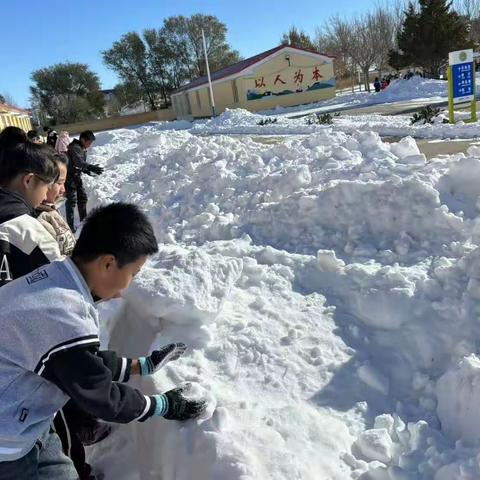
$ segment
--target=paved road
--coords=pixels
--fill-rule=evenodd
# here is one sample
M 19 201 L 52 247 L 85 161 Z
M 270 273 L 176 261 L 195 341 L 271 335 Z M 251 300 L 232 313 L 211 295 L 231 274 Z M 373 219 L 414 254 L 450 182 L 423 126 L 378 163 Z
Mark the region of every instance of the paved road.
M 467 149 L 473 144 L 476 145 L 480 145 L 480 139 L 452 141 L 445 140 L 437 141 L 417 139 L 416 142 L 421 152 L 429 159 L 439 155 L 450 155 L 458 153 L 466 153 Z

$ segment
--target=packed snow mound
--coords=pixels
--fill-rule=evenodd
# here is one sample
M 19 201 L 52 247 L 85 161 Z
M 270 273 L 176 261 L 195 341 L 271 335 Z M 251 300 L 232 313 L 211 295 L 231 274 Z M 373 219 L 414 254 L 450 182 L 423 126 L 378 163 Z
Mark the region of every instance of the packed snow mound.
M 460 439 L 468 444 L 476 446 L 480 445 L 480 420 L 477 414 L 478 406 L 480 399 L 480 360 L 477 356 L 472 354 L 461 361 L 458 366 L 449 370 L 438 380 L 436 388 L 438 400 L 438 405 L 437 409 L 439 418 L 442 424 L 443 431 L 452 438 L 456 440 Z
M 150 131 L 142 136 L 143 154 L 136 153 L 137 140 L 133 139 L 130 146 L 123 139 L 118 143 L 122 150 L 108 162 L 112 165 L 95 183 L 93 195 L 97 201 L 116 200 L 130 201 L 148 208 L 161 241 L 195 243 L 236 238 L 248 233 L 256 243 L 294 252 L 314 254 L 321 248 L 334 248 L 342 258 L 363 257 L 380 258 L 384 261 L 409 260 L 420 252 L 442 254 L 447 253 L 454 242 L 463 242 L 471 232 L 461 216 L 454 215 L 441 203 L 435 182 L 451 165 L 446 161 L 433 167 L 427 163 L 413 140 L 408 138 L 392 144 L 383 143 L 375 133 L 359 132 L 351 136 L 328 129 L 305 138 L 292 139 L 278 145 L 261 145 L 249 139 L 238 140 L 228 137 L 198 137 L 186 132 L 165 133 Z
M 469 157 L 460 159 L 457 163 L 453 164 L 445 174 L 440 178 L 438 187 L 443 203 L 448 206 L 451 211 L 457 213 L 462 212 L 467 218 L 475 218 L 480 212 L 480 158 Z M 470 150 L 475 152 L 477 150 Z
M 212 128 L 235 127 L 245 125 L 250 125 L 253 123 L 257 123 L 266 117 L 251 112 L 247 110 L 243 109 L 229 109 L 227 108 L 224 112 L 217 116 L 208 120 L 203 124 L 205 128 Z
M 372 87 L 372 92 L 362 92 L 339 94 L 334 98 L 329 100 L 290 107 L 283 107 L 277 106 L 276 108 L 258 112 L 264 115 L 277 115 L 308 114 L 309 111 L 334 111 L 336 105 L 338 108 L 349 107 L 362 107 L 386 103 L 390 103 L 418 99 L 425 99 L 425 103 L 431 100 L 447 100 L 447 81 L 443 80 L 426 79 L 419 76 L 415 76 L 408 80 L 401 79 L 393 80 L 387 88 L 381 92 L 375 93 Z
M 378 99 L 385 103 L 411 99 L 418 98 L 443 97 L 447 97 L 447 81 L 441 80 L 427 79 L 417 75 L 407 80 L 401 79 L 393 80 L 388 87 L 377 95 Z
M 151 126 L 110 133 L 109 142 L 92 151 L 92 160 L 106 166 L 103 176 L 87 180 L 93 205 L 118 200 L 133 202 L 147 210 L 162 246 L 125 294 L 125 302 L 111 314 L 102 310 L 102 322 L 111 347 L 128 356 L 142 355 L 166 343 L 182 341 L 190 346 L 187 354 L 151 377 L 137 378 L 135 384 L 147 393 L 162 392 L 185 382 L 198 383 L 215 408 L 207 418 L 182 424 L 159 419 L 120 428 L 93 449 L 90 460 L 112 478 L 180 480 L 286 480 L 291 478 L 345 480 L 470 480 L 480 478 L 478 424 L 471 414 L 477 398 L 478 354 L 480 297 L 480 220 L 476 207 L 479 192 L 475 183 L 479 151 L 425 161 L 411 138 L 385 144 L 374 131 L 356 131 L 350 134 L 329 127 L 273 145 L 260 144 L 249 138 L 194 136 L 191 131 L 166 131 L 163 125 Z
M 140 272 L 134 286 L 126 293 L 125 298 L 130 300 L 132 304 L 140 303 L 148 314 L 157 316 L 172 322 L 189 324 L 193 322 L 204 322 L 213 321 L 221 309 L 222 303 L 228 296 L 233 286 L 241 276 L 243 265 L 240 259 L 226 257 L 218 255 L 210 255 L 200 250 L 183 248 L 175 246 L 164 246 L 160 252 L 149 261 L 148 266 Z
M 257 114 L 241 109 L 227 110 L 215 118 L 207 120 L 167 122 L 161 126 L 163 130 L 187 130 L 194 135 L 211 135 L 216 134 L 266 136 L 307 135 L 331 129 L 331 125 L 316 124 L 307 122 L 307 117 L 293 118 L 274 114 L 270 116 Z M 411 125 L 411 115 L 382 115 L 378 114 L 358 115 L 351 116 L 347 113 L 332 118 L 335 131 L 342 131 L 350 134 L 354 134 L 360 131 L 369 132 L 376 132 L 383 136 L 399 137 L 410 136 L 417 138 L 474 138 L 480 136 L 480 122 L 466 123 L 462 120 L 470 117 L 469 113 L 463 112 L 455 112 L 456 124 L 444 124 L 442 120 L 447 118 L 448 112 L 441 113 L 436 120 L 436 124 L 419 124 Z M 373 97 L 381 95 L 387 91 L 377 94 L 367 94 Z M 423 102 L 418 104 L 418 109 L 425 104 Z M 160 126 L 155 130 L 160 131 Z M 411 81 L 401 80 L 407 83 Z

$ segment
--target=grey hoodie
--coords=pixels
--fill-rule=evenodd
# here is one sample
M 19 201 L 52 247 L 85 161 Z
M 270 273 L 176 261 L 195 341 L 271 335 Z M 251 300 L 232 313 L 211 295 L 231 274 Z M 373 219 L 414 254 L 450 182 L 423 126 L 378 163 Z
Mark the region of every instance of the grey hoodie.
M 71 397 L 87 411 L 101 418 L 124 423 L 134 420 L 143 421 L 155 412 L 155 398 L 145 396 L 138 391 L 115 381 L 124 381 L 127 359 L 118 359 L 115 369 L 109 368 L 98 353 L 99 339 L 98 316 L 92 296 L 82 276 L 70 258 L 60 262 L 54 262 L 26 276 L 9 283 L 0 289 L 0 462 L 21 458 L 29 452 L 37 440 L 50 425 L 56 413 Z

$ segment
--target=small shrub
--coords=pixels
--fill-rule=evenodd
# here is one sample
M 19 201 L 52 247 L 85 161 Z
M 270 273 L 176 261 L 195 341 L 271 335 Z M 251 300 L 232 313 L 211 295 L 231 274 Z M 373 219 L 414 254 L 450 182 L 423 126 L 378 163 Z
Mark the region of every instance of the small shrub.
M 333 124 L 333 119 L 340 116 L 340 113 L 336 113 L 332 114 L 327 112 L 328 113 L 316 113 L 307 117 L 306 120 L 306 124 L 309 125 L 317 124 L 322 125 L 329 125 Z
M 418 124 L 424 124 L 428 123 L 433 124 L 436 118 L 441 112 L 440 108 L 431 105 L 423 107 L 411 117 L 411 125 Z
M 273 124 L 277 123 L 278 119 L 274 117 L 275 118 L 268 117 L 261 120 L 256 124 L 262 126 L 266 125 Z

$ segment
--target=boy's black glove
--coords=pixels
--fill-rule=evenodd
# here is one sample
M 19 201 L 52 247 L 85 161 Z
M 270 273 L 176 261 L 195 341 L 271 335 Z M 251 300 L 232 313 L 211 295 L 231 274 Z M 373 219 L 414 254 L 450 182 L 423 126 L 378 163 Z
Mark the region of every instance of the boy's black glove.
M 190 419 L 194 419 L 199 417 L 205 413 L 207 406 L 207 402 L 203 400 L 195 400 L 186 398 L 184 394 L 189 387 L 189 383 L 185 385 L 166 392 L 166 393 L 153 396 L 156 401 L 155 416 L 162 416 L 167 419 L 172 420 L 184 421 Z
M 187 346 L 183 343 L 172 343 L 152 352 L 150 356 L 146 357 L 141 357 L 138 359 L 140 366 L 140 371 L 141 375 L 150 375 L 162 368 L 167 362 L 180 358 L 185 353 Z
M 88 166 L 88 171 L 86 172 L 90 175 L 94 174 L 96 175 L 100 175 L 104 172 L 104 168 L 98 165 L 92 164 Z

